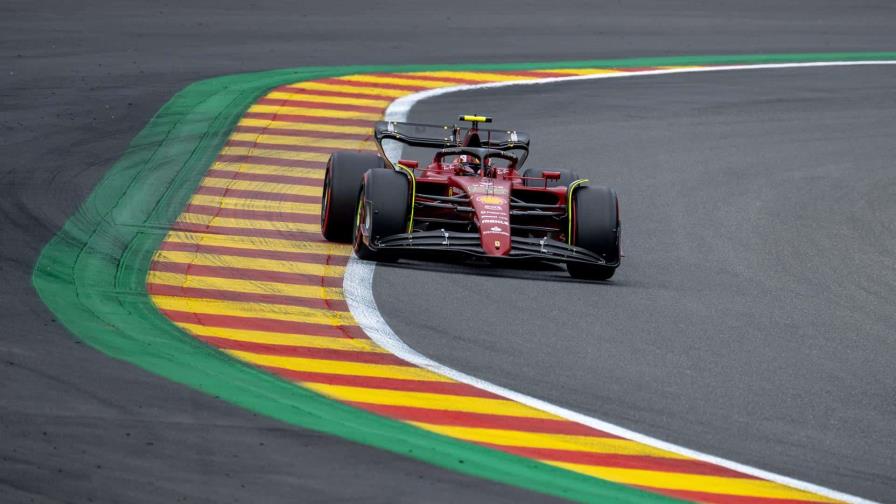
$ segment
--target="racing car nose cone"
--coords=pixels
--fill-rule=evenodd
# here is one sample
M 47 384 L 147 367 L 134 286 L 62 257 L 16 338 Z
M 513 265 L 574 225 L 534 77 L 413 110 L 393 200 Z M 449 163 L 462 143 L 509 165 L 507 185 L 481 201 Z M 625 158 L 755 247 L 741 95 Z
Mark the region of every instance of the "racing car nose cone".
M 476 182 L 468 184 L 466 190 L 472 197 L 472 205 L 475 211 L 480 234 L 482 248 L 487 254 L 497 256 L 506 255 L 510 252 L 511 242 L 509 215 L 509 200 L 511 185 L 508 181 L 483 178 Z

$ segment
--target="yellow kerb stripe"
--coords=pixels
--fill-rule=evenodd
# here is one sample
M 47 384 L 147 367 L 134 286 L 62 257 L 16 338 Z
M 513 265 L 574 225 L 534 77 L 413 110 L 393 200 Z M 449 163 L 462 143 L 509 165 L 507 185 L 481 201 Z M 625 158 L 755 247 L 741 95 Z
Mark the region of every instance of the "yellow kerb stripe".
M 283 129 L 302 131 L 317 131 L 366 135 L 372 135 L 372 127 L 333 125 L 319 123 L 297 122 L 280 121 L 263 119 L 244 118 L 239 121 L 238 126 L 244 126 Z
M 317 232 L 321 229 L 318 223 L 297 223 L 272 221 L 261 219 L 244 219 L 219 217 L 208 215 L 184 212 L 178 217 L 177 222 L 196 224 L 250 229 L 273 230 L 291 232 L 301 232 L 312 233 Z
M 551 69 L 550 72 L 555 73 L 565 74 L 572 75 L 587 75 L 606 74 L 610 74 L 625 73 L 615 69 L 599 68 L 583 68 L 581 69 Z
M 696 491 L 727 495 L 731 495 L 760 498 L 770 498 L 804 500 L 816 502 L 841 502 L 836 500 L 813 494 L 766 480 L 742 478 L 731 478 L 716 476 L 622 468 L 585 465 L 561 462 L 542 461 L 549 464 L 591 476 L 619 483 L 663 489 Z
M 252 105 L 247 112 L 254 113 L 262 113 L 285 114 L 318 117 L 376 121 L 382 119 L 382 113 L 363 112 L 355 111 L 348 111 L 336 109 L 295 107 L 283 106 L 261 105 Z
M 277 149 L 250 147 L 231 147 L 222 148 L 221 155 L 248 156 L 257 156 L 299 161 L 328 161 L 330 153 L 322 153 L 302 151 L 293 151 Z
M 198 276 L 190 274 L 184 275 L 177 273 L 150 271 L 147 278 L 150 283 L 180 287 L 219 290 L 232 292 L 262 294 L 270 294 L 317 299 L 324 299 L 343 300 L 342 288 L 300 285 L 250 280 Z
M 351 325 L 357 325 L 351 314 L 347 312 L 282 305 L 233 301 L 215 300 L 199 298 L 157 295 L 152 295 L 152 301 L 161 309 L 183 311 L 204 314 L 257 317 L 262 317 L 278 320 L 309 323 L 332 326 Z
M 379 107 L 386 108 L 391 102 L 391 100 L 387 100 L 368 98 L 342 97 L 338 96 L 326 96 L 296 92 L 296 93 L 276 91 L 268 94 L 264 98 L 273 99 L 291 100 L 330 104 L 337 104 Z
M 325 173 L 324 168 L 285 167 L 238 162 L 224 162 L 218 161 L 213 164 L 213 169 L 246 173 L 251 173 L 267 175 L 281 175 L 312 178 L 323 180 Z
M 331 138 L 311 137 L 282 135 L 247 133 L 241 133 L 237 132 L 232 134 L 230 138 L 234 140 L 247 141 L 270 144 L 300 146 L 308 146 L 339 149 L 362 150 L 372 150 L 376 149 L 375 143 L 371 141 L 359 140 L 348 140 Z
M 481 442 L 509 446 L 577 451 L 595 453 L 648 456 L 677 459 L 686 459 L 686 457 L 645 445 L 631 440 L 605 437 L 539 433 L 498 429 L 447 426 L 423 423 L 413 423 L 419 427 L 452 437 L 474 442 Z
M 310 335 L 279 333 L 227 328 L 212 327 L 195 324 L 178 323 L 177 325 L 192 334 L 200 336 L 213 337 L 231 340 L 263 344 L 272 344 L 354 351 L 359 351 L 377 353 L 390 353 L 370 340 L 349 338 L 316 336 Z
M 411 86 L 423 88 L 435 88 L 453 86 L 459 85 L 455 82 L 449 81 L 436 81 L 397 77 L 392 77 L 373 75 L 351 75 L 337 78 L 338 80 L 348 82 L 358 82 L 378 84 L 393 85 Z
M 322 186 L 315 186 L 266 182 L 247 181 L 227 179 L 211 178 L 204 178 L 201 185 L 207 187 L 225 188 L 237 190 L 247 190 L 274 193 L 279 193 L 320 197 L 322 192 Z
M 304 385 L 322 394 L 344 401 L 355 401 L 383 405 L 405 406 L 447 411 L 456 411 L 533 418 L 557 418 L 547 413 L 509 400 L 462 396 L 420 392 L 412 392 L 383 389 L 375 389 L 314 383 L 309 383 Z
M 154 260 L 159 261 L 232 268 L 240 268 L 269 271 L 331 277 L 343 277 L 346 268 L 341 266 L 290 261 L 243 257 L 220 254 L 216 254 L 160 250 L 154 255 Z
M 310 214 L 315 215 L 320 213 L 320 205 L 313 203 L 302 203 L 282 202 L 265 200 L 223 197 L 219 196 L 195 195 L 190 200 L 190 204 L 213 206 L 228 209 L 239 209 L 261 211 L 275 211 Z
M 352 249 L 350 245 L 327 242 L 298 241 L 258 237 L 248 237 L 186 232 L 182 231 L 172 231 L 166 236 L 166 241 L 230 247 L 283 251 L 315 253 L 347 256 L 352 254 Z
M 538 77 L 518 74 L 503 74 L 483 72 L 472 72 L 438 71 L 436 72 L 424 72 L 408 75 L 416 75 L 436 77 L 454 78 L 480 82 L 498 82 L 521 81 L 538 79 Z M 452 86 L 461 85 L 463 83 L 451 83 Z
M 451 381 L 445 377 L 417 367 L 373 364 L 343 361 L 265 355 L 239 351 L 226 351 L 231 355 L 237 358 L 256 365 L 276 367 L 289 370 L 347 375 L 413 380 L 444 382 Z M 311 385 L 306 382 L 305 386 Z
M 344 85 L 338 84 L 332 84 L 309 81 L 291 85 L 288 89 L 306 89 L 366 95 L 396 98 L 414 93 L 412 91 L 400 90 L 353 85 L 349 80 Z

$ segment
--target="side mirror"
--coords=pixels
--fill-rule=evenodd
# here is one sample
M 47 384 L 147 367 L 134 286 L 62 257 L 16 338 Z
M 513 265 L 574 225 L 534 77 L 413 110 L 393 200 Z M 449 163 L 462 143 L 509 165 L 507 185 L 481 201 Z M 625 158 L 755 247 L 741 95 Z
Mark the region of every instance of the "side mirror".
M 561 172 L 557 171 L 548 171 L 544 170 L 546 171 L 542 171 L 542 176 L 547 180 L 559 180 L 561 177 Z
M 418 161 L 414 160 L 407 160 L 402 159 L 398 160 L 398 164 L 400 164 L 409 168 L 414 169 L 418 169 L 419 165 Z

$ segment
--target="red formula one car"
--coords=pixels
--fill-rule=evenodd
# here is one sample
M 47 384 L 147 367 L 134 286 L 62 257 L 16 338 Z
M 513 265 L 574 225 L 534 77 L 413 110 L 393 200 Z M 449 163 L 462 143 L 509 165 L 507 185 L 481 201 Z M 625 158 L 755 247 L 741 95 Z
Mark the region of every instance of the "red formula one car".
M 415 253 L 476 256 L 498 260 L 524 260 L 563 263 L 573 278 L 605 280 L 612 277 L 620 263 L 620 220 L 616 192 L 606 187 L 592 185 L 567 170 L 521 170 L 529 150 L 529 136 L 521 132 L 478 128 L 480 123 L 492 120 L 481 116 L 461 116 L 459 120 L 471 122 L 470 128 L 381 121 L 375 125 L 375 137 L 380 154 L 343 151 L 333 153 L 327 165 L 321 207 L 321 231 L 328 241 L 352 242 L 356 256 L 366 260 L 392 260 Z M 435 149 L 434 157 L 424 166 L 410 159 L 390 160 L 388 154 L 405 147 Z

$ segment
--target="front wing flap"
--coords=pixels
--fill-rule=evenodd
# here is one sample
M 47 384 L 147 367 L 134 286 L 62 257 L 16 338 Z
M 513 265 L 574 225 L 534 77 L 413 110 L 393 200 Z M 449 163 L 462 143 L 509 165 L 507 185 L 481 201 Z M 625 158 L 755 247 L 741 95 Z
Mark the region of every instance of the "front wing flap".
M 392 235 L 380 239 L 375 245 L 378 250 L 401 252 L 427 251 L 432 252 L 461 253 L 474 256 L 503 259 L 514 259 L 564 263 L 572 262 L 611 266 L 617 266 L 618 262 L 609 263 L 598 255 L 585 249 L 547 238 L 535 238 L 511 237 L 511 249 L 506 256 L 493 256 L 486 253 L 482 248 L 479 234 L 436 230 Z

